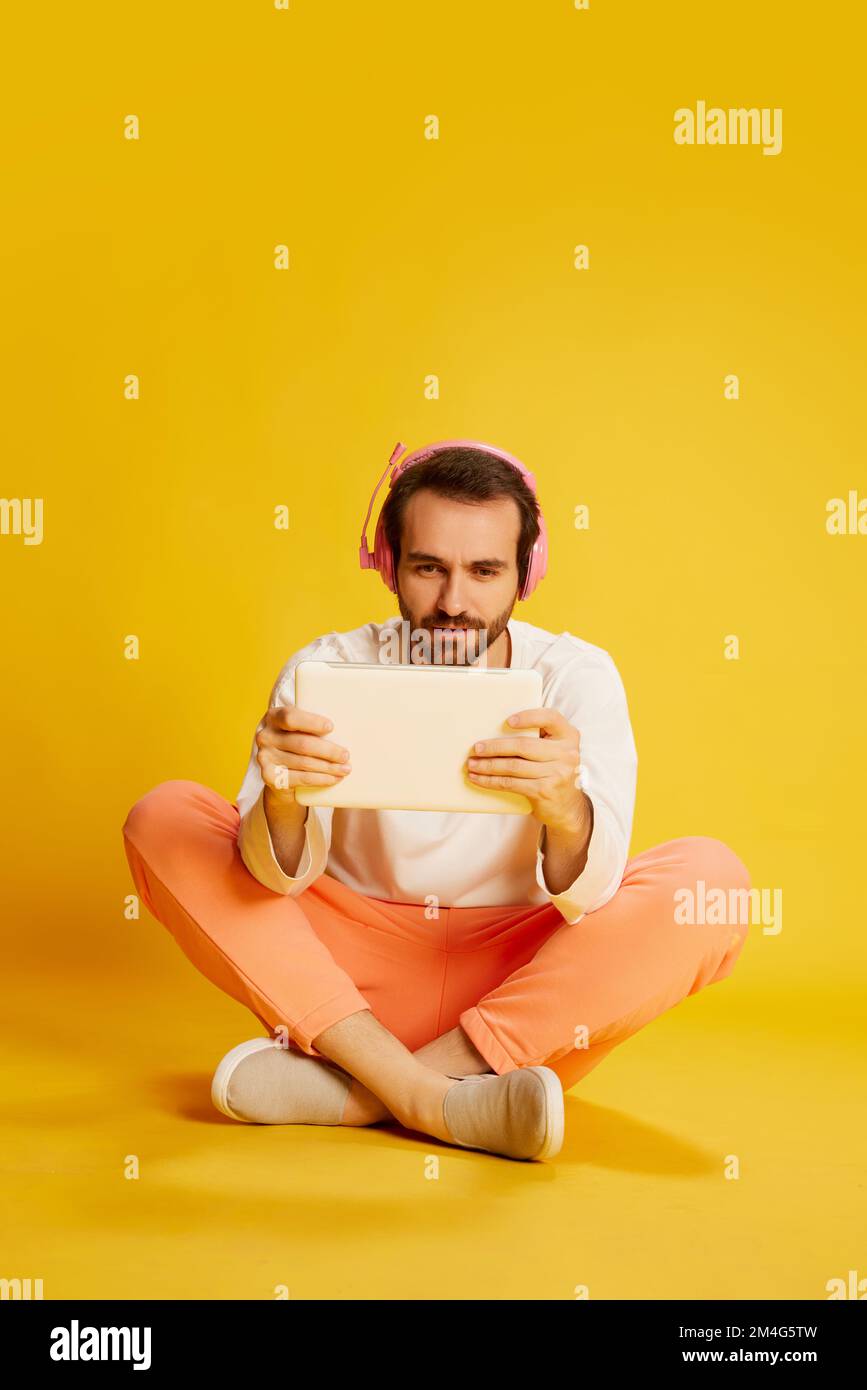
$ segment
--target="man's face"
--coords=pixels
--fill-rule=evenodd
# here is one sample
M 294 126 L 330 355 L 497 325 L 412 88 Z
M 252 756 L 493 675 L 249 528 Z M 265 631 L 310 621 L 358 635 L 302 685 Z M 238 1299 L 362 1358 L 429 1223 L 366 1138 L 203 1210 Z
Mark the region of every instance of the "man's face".
M 517 546 L 520 532 L 520 514 L 512 497 L 502 497 L 478 504 L 459 503 L 424 489 L 411 497 L 404 514 L 397 582 L 399 610 L 413 632 L 421 628 L 430 633 L 442 664 L 466 664 L 479 654 L 482 632 L 486 633 L 487 652 L 505 630 L 518 596 Z M 500 664 L 508 658 L 507 636 L 499 648 L 505 652 Z M 467 638 L 466 632 L 476 628 L 480 636 Z

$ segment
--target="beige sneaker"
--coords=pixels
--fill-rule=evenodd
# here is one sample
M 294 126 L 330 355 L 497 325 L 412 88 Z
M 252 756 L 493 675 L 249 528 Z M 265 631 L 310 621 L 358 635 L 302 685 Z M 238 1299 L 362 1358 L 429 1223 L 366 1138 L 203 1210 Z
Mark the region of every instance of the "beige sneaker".
M 323 1060 L 281 1045 L 280 1039 L 258 1037 L 235 1046 L 221 1060 L 212 1079 L 211 1098 L 216 1108 L 231 1118 L 251 1123 L 337 1125 L 342 1122 L 352 1077 Z
M 501 1075 L 476 1075 L 467 1077 L 446 1092 L 443 1103 L 443 1116 L 447 1128 L 456 1143 L 463 1147 L 479 1149 L 522 1160 L 541 1160 L 553 1157 L 560 1151 L 564 1139 L 565 1117 L 562 1085 L 556 1072 L 545 1066 L 532 1066 L 516 1069 Z

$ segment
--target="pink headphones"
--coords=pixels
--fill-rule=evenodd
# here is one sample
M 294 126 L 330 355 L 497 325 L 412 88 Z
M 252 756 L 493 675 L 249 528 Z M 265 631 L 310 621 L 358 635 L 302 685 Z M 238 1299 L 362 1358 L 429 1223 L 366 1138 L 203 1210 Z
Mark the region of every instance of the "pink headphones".
M 399 442 L 395 447 L 384 472 L 372 494 L 362 528 L 359 556 L 361 568 L 377 570 L 389 590 L 396 593 L 393 552 L 386 540 L 381 513 L 376 526 L 373 555 L 368 550 L 366 534 L 373 503 L 389 469 L 406 447 Z M 389 490 L 407 468 L 430 457 L 441 450 L 456 446 L 470 447 L 487 453 L 508 463 L 517 469 L 535 494 L 537 490 L 534 477 L 516 457 L 498 448 L 468 439 L 457 439 L 439 442 L 419 449 L 407 455 L 394 469 L 389 480 Z M 548 549 L 545 521 L 540 511 L 539 516 L 540 532 L 532 550 L 524 584 L 519 596 L 521 600 L 528 598 L 546 573 Z

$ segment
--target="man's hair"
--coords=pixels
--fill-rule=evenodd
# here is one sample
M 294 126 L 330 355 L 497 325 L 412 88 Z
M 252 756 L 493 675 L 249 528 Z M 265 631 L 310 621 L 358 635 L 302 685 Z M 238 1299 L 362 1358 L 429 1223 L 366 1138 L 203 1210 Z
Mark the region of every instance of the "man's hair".
M 522 474 L 512 465 L 482 450 L 467 446 L 451 446 L 409 467 L 398 479 L 389 493 L 382 510 L 382 522 L 387 540 L 393 551 L 395 576 L 400 557 L 400 541 L 405 509 L 411 497 L 421 490 L 429 490 L 440 496 L 466 504 L 480 504 L 502 496 L 513 497 L 521 517 L 517 548 L 518 590 L 523 588 L 533 546 L 540 533 L 538 500 Z

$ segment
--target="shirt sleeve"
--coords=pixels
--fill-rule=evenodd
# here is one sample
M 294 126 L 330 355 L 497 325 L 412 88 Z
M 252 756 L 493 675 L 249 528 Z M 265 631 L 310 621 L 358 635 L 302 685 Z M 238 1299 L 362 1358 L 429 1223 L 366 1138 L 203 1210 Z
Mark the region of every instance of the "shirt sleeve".
M 543 843 L 546 829 L 541 826 L 537 844 L 536 881 L 571 926 L 609 901 L 619 888 L 628 857 L 634 812 L 637 777 L 637 754 L 623 682 L 612 659 L 605 653 L 595 666 L 566 668 L 557 678 L 545 704 L 558 709 L 581 734 L 581 770 L 579 784 L 593 805 L 594 822 L 584 870 L 564 892 L 552 893 L 545 880 Z
M 276 857 L 264 806 L 264 784 L 257 758 L 258 750 L 254 734 L 247 770 L 236 800 L 240 815 L 238 846 L 244 864 L 253 877 L 276 893 L 295 897 L 310 886 L 326 869 L 330 845 L 333 808 L 308 806 L 305 821 L 305 834 L 303 850 L 294 877 L 285 873 Z M 294 668 L 304 659 L 344 660 L 343 654 L 334 644 L 334 634 L 317 639 L 294 654 L 282 669 L 273 686 L 269 700 L 269 709 L 294 703 L 295 689 Z M 264 727 L 264 716 L 257 725 L 256 734 Z

